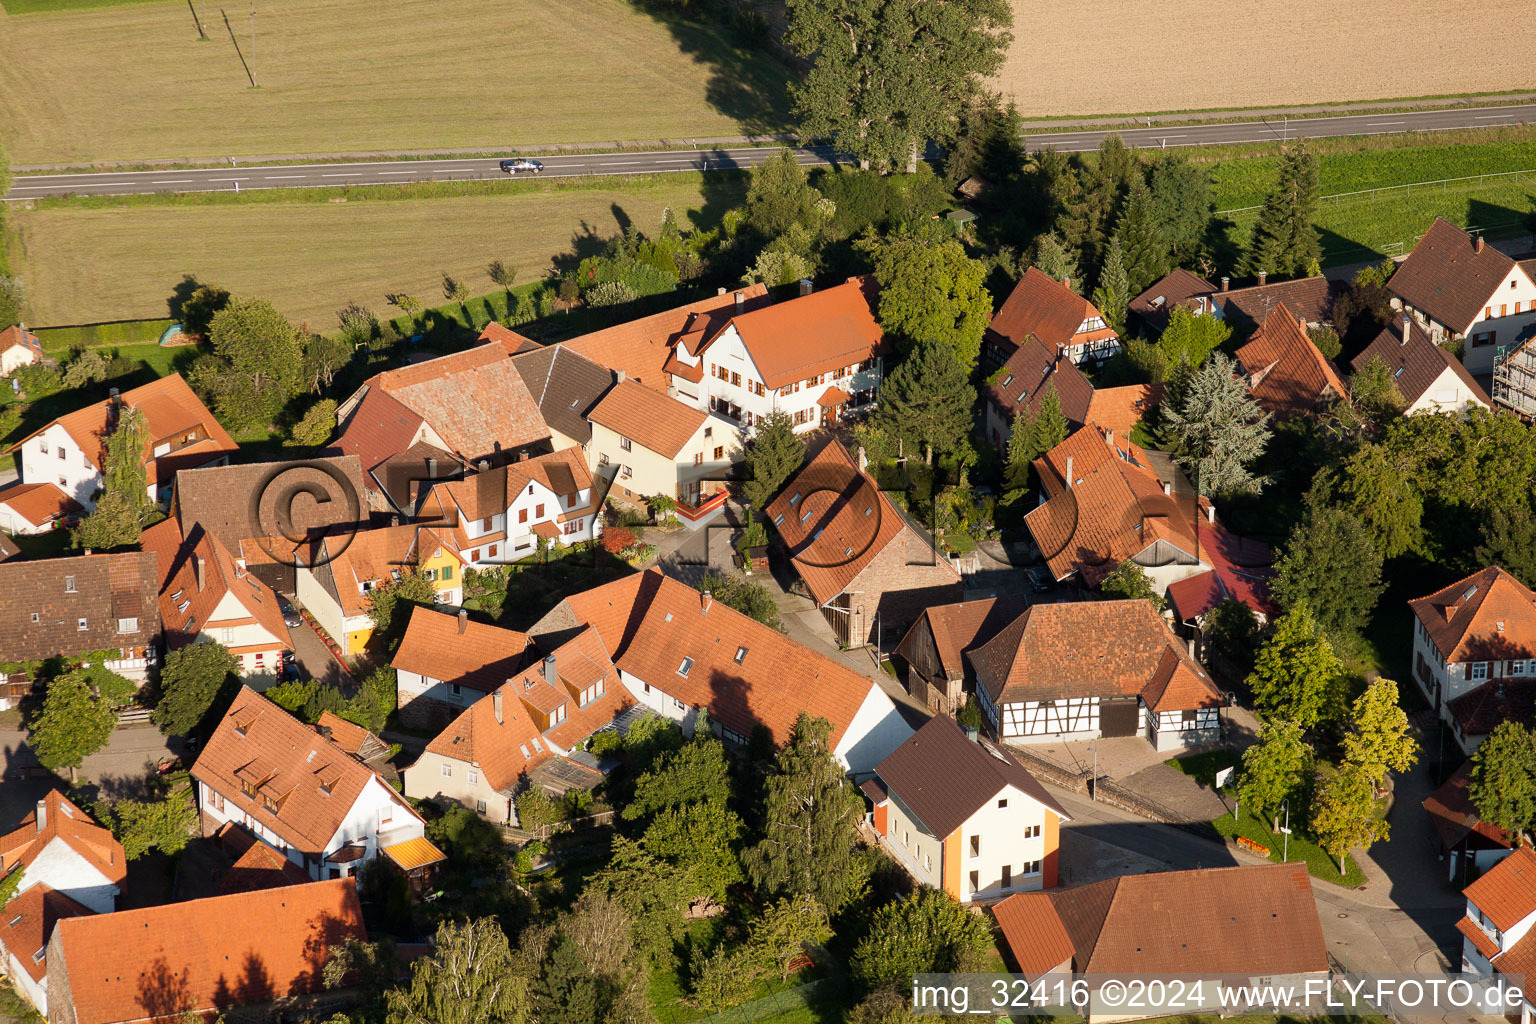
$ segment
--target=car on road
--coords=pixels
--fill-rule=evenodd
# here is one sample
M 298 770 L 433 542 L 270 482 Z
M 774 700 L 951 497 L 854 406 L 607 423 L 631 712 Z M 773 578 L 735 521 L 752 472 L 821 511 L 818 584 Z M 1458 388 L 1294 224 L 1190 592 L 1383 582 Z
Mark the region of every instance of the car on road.
M 541 161 L 525 158 L 508 158 L 500 161 L 500 170 L 510 175 L 525 174 L 541 174 L 544 166 Z
M 289 628 L 300 626 L 303 620 L 300 614 L 288 600 L 278 597 L 278 606 L 284 622 Z
M 1046 568 L 1039 566 L 1028 568 L 1027 573 L 1032 591 L 1039 593 L 1048 592 L 1054 586 L 1054 582 Z

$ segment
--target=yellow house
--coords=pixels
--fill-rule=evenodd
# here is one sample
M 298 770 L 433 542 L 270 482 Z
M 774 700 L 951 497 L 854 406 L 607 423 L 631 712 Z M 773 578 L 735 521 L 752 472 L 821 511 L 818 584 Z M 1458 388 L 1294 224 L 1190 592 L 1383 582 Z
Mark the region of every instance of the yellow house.
M 348 656 L 363 653 L 375 628 L 369 612 L 369 592 L 398 579 L 403 572 L 420 572 L 433 582 L 437 604 L 455 606 L 462 604 L 462 575 L 466 561 L 448 534 L 426 527 L 409 524 L 362 531 L 350 537 L 327 538 L 321 543 L 314 565 L 297 569 L 296 597 Z

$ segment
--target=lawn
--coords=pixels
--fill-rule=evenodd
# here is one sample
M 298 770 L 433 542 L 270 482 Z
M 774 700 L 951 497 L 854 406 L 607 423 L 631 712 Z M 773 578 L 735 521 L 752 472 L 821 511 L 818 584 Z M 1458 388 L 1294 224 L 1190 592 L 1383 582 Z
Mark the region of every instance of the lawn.
M 1216 774 L 1219 770 L 1236 765 L 1240 759 L 1238 754 L 1230 750 L 1221 749 L 1167 760 L 1165 764 L 1192 778 L 1202 786 L 1214 787 Z
M 1365 877 L 1352 858 L 1346 858 L 1347 872 L 1341 877 L 1337 862 L 1314 843 L 1301 835 L 1299 828 L 1290 836 L 1287 860 L 1295 862 L 1305 862 L 1311 875 L 1317 879 L 1348 887 L 1355 887 L 1365 883 Z M 1245 838 L 1270 848 L 1269 860 L 1280 862 L 1284 836 L 1270 830 L 1269 822 L 1258 819 L 1243 809 L 1239 820 L 1229 813 L 1211 821 L 1211 827 L 1225 839 Z
M 329 0 L 271 0 L 230 9 L 230 22 L 259 87 L 252 89 L 217 4 L 195 0 L 208 41 L 200 41 L 187 3 L 141 3 L 0 18 L 0 133 L 15 164 L 35 164 L 345 152 L 444 151 L 537 144 L 696 138 L 782 130 L 787 126 L 786 69 L 760 51 L 735 49 L 724 27 L 673 18 L 656 7 L 616 0 L 512 0 L 494 5 L 465 0 Z M 43 0 L 23 0 L 34 11 Z
M 464 280 L 473 294 L 493 290 L 484 268 L 494 258 L 516 266 L 523 283 L 543 277 L 555 256 L 600 251 L 604 241 L 631 223 L 646 232 L 658 228 L 666 207 L 678 212 L 680 221 L 712 222 L 742 197 L 744 185 L 736 179 L 708 180 L 697 174 L 558 185 L 552 182 L 515 190 L 422 198 L 363 191 L 344 202 L 310 200 L 199 203 L 157 202 L 114 205 L 51 203 L 11 210 L 12 257 L 29 288 L 32 321 L 43 325 L 165 316 L 172 291 L 186 274 L 227 288 L 240 295 L 267 297 L 292 319 L 321 332 L 335 329 L 335 310 L 352 300 L 386 314 L 385 293 L 402 291 L 433 304 L 442 300 L 442 272 Z

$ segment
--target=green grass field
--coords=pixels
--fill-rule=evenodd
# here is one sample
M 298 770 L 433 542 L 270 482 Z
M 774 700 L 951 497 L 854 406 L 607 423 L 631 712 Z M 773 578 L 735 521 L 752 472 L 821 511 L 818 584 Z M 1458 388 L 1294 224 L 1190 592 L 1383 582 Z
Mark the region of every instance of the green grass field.
M 168 2 L 168 0 L 0 0 L 0 10 L 9 15 L 62 12 L 94 8 L 151 2 Z
M 354 300 L 386 315 L 385 293 L 403 290 L 434 306 L 442 301 L 441 272 L 461 278 L 475 295 L 495 289 L 484 271 L 488 261 L 499 258 L 518 268 L 520 283 L 542 278 L 556 255 L 593 253 L 628 223 L 653 232 L 670 206 L 683 222 L 711 223 L 743 196 L 743 182 L 694 174 L 585 182 L 417 199 L 407 191 L 380 190 L 342 203 L 338 194 L 273 201 L 277 194 L 252 193 L 251 201 L 224 202 L 44 203 L 32 209 L 10 208 L 10 257 L 28 286 L 32 322 L 47 326 L 166 315 L 172 290 L 187 274 L 244 295 L 268 297 L 288 316 L 319 332 L 335 329 L 334 310 Z
M 187 3 L 138 3 L 40 13 L 63 5 L 47 0 L 3 0 L 9 13 L 0 17 L 0 137 L 17 165 L 368 151 L 426 150 L 724 136 L 785 129 L 787 69 L 759 51 L 737 50 L 722 27 L 676 19 L 628 0 L 508 0 L 494 5 L 463 0 L 329 0 L 267 0 L 228 9 L 232 26 L 260 88 L 252 89 L 215 2 L 194 0 L 209 41 L 200 41 Z

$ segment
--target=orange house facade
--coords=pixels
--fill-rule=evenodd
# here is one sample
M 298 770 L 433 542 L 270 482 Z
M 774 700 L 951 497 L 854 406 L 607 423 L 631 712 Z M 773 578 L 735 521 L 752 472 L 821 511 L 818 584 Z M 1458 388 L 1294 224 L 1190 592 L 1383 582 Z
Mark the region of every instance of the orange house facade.
M 989 903 L 1017 893 L 1056 887 L 1059 873 L 1060 825 L 1069 817 L 1027 770 L 1003 752 L 962 731 L 951 719 L 938 715 L 886 758 L 861 788 L 873 805 L 869 820 L 884 850 L 918 882 L 943 890 L 961 903 Z

